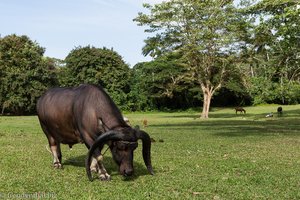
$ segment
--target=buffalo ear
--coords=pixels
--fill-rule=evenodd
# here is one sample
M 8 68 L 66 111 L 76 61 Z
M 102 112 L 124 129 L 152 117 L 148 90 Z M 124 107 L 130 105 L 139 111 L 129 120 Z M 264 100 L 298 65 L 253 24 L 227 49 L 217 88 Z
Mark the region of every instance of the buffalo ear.
M 148 171 L 151 175 L 154 175 L 153 168 L 152 170 L 151 157 L 151 140 L 149 135 L 145 132 L 141 130 L 137 130 L 136 134 L 137 138 L 142 140 L 142 145 L 143 145 L 142 149 L 143 159 Z
M 90 169 L 91 161 L 94 151 L 98 148 L 102 149 L 105 143 L 111 140 L 123 140 L 125 135 L 119 132 L 113 131 L 109 131 L 103 134 L 98 137 L 90 148 L 88 152 L 85 165 L 86 169 L 86 172 L 88 177 L 90 181 L 92 181 L 92 177 Z

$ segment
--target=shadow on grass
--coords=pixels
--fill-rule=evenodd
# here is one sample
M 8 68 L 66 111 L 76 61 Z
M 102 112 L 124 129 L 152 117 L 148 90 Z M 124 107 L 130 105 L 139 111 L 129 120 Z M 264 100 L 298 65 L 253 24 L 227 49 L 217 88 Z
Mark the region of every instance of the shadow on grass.
M 232 108 L 232 113 L 223 113 L 211 111 L 209 114 L 209 117 L 212 118 L 220 118 L 224 119 L 237 118 L 250 118 L 254 119 L 265 118 L 266 115 L 272 112 L 275 118 L 276 117 L 300 117 L 300 109 L 290 110 L 284 110 L 282 114 L 283 115 L 278 115 L 276 110 L 272 109 L 270 109 L 270 112 L 266 112 L 258 114 L 256 113 L 251 113 L 251 110 L 248 110 L 246 114 L 242 113 L 239 113 L 239 111 L 236 115 L 234 108 Z M 199 119 L 201 114 L 200 110 L 198 114 L 189 114 L 181 115 L 177 113 L 177 114 L 166 116 L 163 117 L 168 118 L 184 118 Z
M 238 120 L 224 119 L 220 120 L 216 119 L 212 120 L 193 120 L 189 122 L 161 124 L 157 125 L 154 124 L 150 127 L 164 127 L 169 129 L 179 129 L 181 128 L 187 131 L 190 130 L 194 132 L 195 130 L 210 132 L 216 136 L 239 137 L 255 135 L 256 136 L 263 136 L 286 135 L 291 135 L 300 136 L 300 122 L 299 118 L 295 118 L 289 117 L 290 118 L 280 117 L 274 117 L 272 118 L 263 118 L 263 120 L 257 120 L 249 119 L 241 120 L 243 119 Z
M 136 179 L 140 176 L 149 175 L 145 165 L 143 165 L 140 163 L 133 161 L 134 171 L 134 175 L 130 177 L 123 177 L 124 179 L 124 181 L 132 181 Z M 62 161 L 62 165 L 65 166 L 71 166 L 83 168 L 84 171 L 85 169 L 85 163 L 86 155 L 81 155 L 79 156 L 70 158 Z M 118 168 L 117 164 L 116 164 L 112 158 L 112 157 L 105 156 L 104 159 L 104 164 L 105 168 L 111 176 L 118 175 L 119 175 Z
M 263 117 L 266 115 L 264 114 L 252 114 L 246 113 L 248 114 L 240 113 L 236 113 L 238 114 L 232 113 L 218 113 L 210 112 L 209 115 L 210 118 L 220 118 L 224 119 L 235 118 L 248 118 Z M 195 114 L 179 115 L 164 116 L 164 118 L 185 118 L 196 119 L 200 119 L 201 114 L 199 111 L 199 114 Z
M 212 123 L 208 123 L 207 126 L 208 130 L 212 126 L 216 126 L 217 130 L 214 131 L 216 136 L 234 137 L 257 136 L 273 136 L 277 135 L 296 136 L 300 136 L 300 132 L 299 119 L 271 119 L 266 121 L 226 121 L 218 122 L 218 124 Z

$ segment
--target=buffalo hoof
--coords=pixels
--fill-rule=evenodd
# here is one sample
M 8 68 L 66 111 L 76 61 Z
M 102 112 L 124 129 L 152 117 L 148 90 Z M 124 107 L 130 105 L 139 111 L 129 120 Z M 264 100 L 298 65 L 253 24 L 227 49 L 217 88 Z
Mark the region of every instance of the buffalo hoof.
M 110 181 L 111 179 L 110 175 L 106 173 L 104 174 L 99 174 L 99 179 L 102 181 Z
M 57 162 L 56 161 L 53 165 L 54 168 L 57 169 L 61 169 L 62 167 L 61 163 Z

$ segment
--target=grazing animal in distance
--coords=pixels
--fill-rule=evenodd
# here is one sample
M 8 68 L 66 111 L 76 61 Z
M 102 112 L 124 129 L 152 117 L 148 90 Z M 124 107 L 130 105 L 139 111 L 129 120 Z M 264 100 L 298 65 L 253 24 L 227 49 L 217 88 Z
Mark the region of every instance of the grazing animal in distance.
M 147 119 L 143 119 L 142 121 L 143 125 L 144 128 L 148 126 L 148 120 Z
M 88 178 L 92 181 L 91 171 L 98 173 L 100 180 L 110 180 L 110 176 L 107 172 L 103 164 L 103 157 L 101 150 L 105 144 L 109 145 L 113 158 L 119 168 L 119 173 L 125 176 L 130 176 L 134 173 L 133 162 L 133 151 L 137 148 L 138 144 L 137 140 L 141 138 L 143 147 L 142 149 L 144 162 L 150 174 L 154 174 L 152 169 L 150 152 L 151 148 L 151 143 L 150 136 L 145 132 L 141 130 L 133 128 L 126 123 L 123 118 L 121 112 L 117 107 L 113 101 L 101 86 L 84 84 L 77 87 L 61 88 L 52 88 L 39 98 L 37 105 L 37 111 L 40 124 L 47 138 L 53 157 L 53 166 L 56 168 L 62 168 L 62 156 L 60 144 L 68 144 L 71 148 L 73 144 L 84 143 L 89 150 L 85 165 Z
M 237 115 L 237 111 L 238 112 L 246 114 L 246 110 L 244 108 L 240 107 L 236 107 L 235 110 Z
M 281 106 L 277 108 L 277 113 L 280 117 L 282 114 L 283 110 Z

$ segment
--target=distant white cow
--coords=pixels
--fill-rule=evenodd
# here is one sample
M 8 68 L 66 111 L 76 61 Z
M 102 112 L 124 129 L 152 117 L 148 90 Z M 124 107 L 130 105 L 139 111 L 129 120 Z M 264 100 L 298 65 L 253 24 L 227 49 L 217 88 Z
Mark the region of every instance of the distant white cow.
M 130 122 L 128 118 L 124 116 L 123 117 L 124 121 L 129 125 L 130 125 Z
M 272 112 L 270 113 L 265 116 L 266 118 L 273 117 L 273 113 Z

